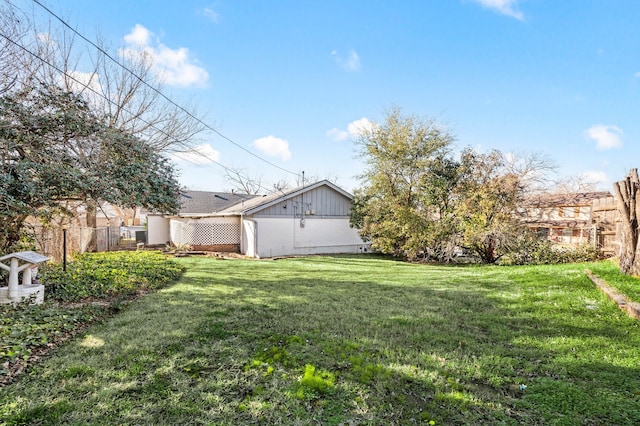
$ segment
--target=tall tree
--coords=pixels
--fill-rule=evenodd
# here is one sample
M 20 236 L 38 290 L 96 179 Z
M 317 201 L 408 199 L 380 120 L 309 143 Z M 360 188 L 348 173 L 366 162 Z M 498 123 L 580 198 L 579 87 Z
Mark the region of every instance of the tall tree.
M 423 190 L 442 178 L 447 178 L 443 164 L 448 157 L 453 138 L 447 131 L 430 119 L 423 119 L 413 116 L 404 116 L 397 107 L 387 113 L 384 122 L 363 132 L 358 141 L 359 153 L 367 168 L 361 178 L 365 184 L 356 192 L 351 221 L 353 225 L 358 227 L 362 235 L 372 241 L 373 247 L 385 253 L 411 257 L 421 254 L 432 245 L 436 227 L 439 223 L 434 216 L 439 213 L 432 202 L 439 197 L 434 193 L 431 200 L 424 196 Z
M 29 14 L 7 0 L 0 0 L 0 90 L 25 91 L 32 87 L 61 87 L 63 91 L 73 93 L 111 129 L 116 129 L 142 141 L 158 153 L 190 151 L 197 137 L 206 127 L 198 118 L 192 108 L 180 106 L 169 100 L 162 92 L 164 82 L 153 73 L 153 58 L 144 52 L 109 53 L 109 48 L 104 42 L 99 41 L 85 49 L 79 47 L 77 34 L 67 26 L 58 31 L 52 22 L 44 26 L 29 18 Z M 93 198 L 86 198 L 87 227 L 96 228 L 98 206 Z M 78 159 L 86 155 L 77 151 Z
M 630 170 L 625 179 L 614 183 L 614 188 L 617 206 L 622 223 L 622 228 L 621 245 L 619 257 L 620 261 L 620 270 L 624 273 L 630 275 L 640 275 L 640 232 L 639 228 L 640 222 L 640 179 L 638 174 L 638 170 L 635 168 Z
M 9 84 L 18 91 L 36 85 L 55 86 L 82 96 L 92 109 L 107 120 L 107 125 L 129 133 L 143 140 L 152 147 L 161 152 L 175 152 L 190 151 L 197 135 L 204 130 L 205 126 L 192 107 L 178 105 L 163 94 L 164 84 L 162 78 L 155 74 L 153 58 L 144 51 L 123 50 L 113 51 L 105 41 L 100 39 L 89 45 L 79 39 L 75 32 L 67 26 L 56 26 L 54 22 L 37 23 L 29 14 L 8 0 L 0 0 L 0 89 Z
M 450 149 L 453 139 L 447 132 L 432 121 L 403 116 L 397 108 L 387 115 L 385 122 L 364 133 L 359 141 L 360 154 L 365 162 L 366 170 L 362 177 L 364 185 L 355 192 L 350 224 L 360 229 L 361 234 L 372 242 L 373 247 L 383 252 L 413 258 L 420 256 L 439 261 L 451 261 L 457 248 L 467 247 L 483 262 L 494 263 L 506 252 L 520 231 L 513 214 L 525 190 L 540 182 L 549 163 L 536 157 L 529 157 L 519 160 L 512 156 L 507 156 L 498 151 L 482 154 L 470 149 L 463 150 L 459 160 L 453 159 Z
M 485 263 L 494 263 L 509 250 L 510 243 L 520 231 L 518 224 L 513 214 L 525 189 L 526 175 L 516 174 L 500 151 L 493 151 L 487 154 L 480 154 L 468 148 L 461 154 L 460 171 L 461 178 L 455 189 L 457 202 L 457 213 L 459 217 L 463 236 L 463 245 L 471 250 Z
M 48 85 L 0 97 L 0 199 L 0 226 L 4 233 L 0 239 L 0 250 L 7 250 L 20 237 L 20 228 L 28 214 L 45 219 L 54 213 L 63 210 L 63 200 L 77 200 L 89 205 L 97 205 L 103 200 L 125 207 L 140 206 L 169 212 L 177 210 L 179 187 L 173 166 L 155 150 L 141 140 L 122 130 L 108 126 L 108 120 L 95 114 L 80 96 Z
M 21 79 L 21 74 L 22 70 L 19 61 L 21 57 L 20 52 L 16 45 L 17 41 L 22 39 L 28 31 L 28 29 L 25 24 L 25 17 L 10 3 L 6 0 L 0 0 L 0 94 L 12 89 Z

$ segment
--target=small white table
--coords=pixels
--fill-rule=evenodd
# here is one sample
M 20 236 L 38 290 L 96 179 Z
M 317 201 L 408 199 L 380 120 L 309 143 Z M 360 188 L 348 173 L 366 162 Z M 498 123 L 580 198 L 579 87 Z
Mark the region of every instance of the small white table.
M 32 268 L 38 264 L 49 260 L 51 258 L 32 251 L 22 251 L 13 253 L 0 257 L 0 268 L 7 270 L 9 273 L 9 281 L 8 286 L 0 287 L 0 303 L 17 303 L 35 293 L 36 297 L 36 304 L 42 303 L 44 299 L 44 286 L 40 284 L 32 284 L 32 276 L 31 272 Z M 23 272 L 22 285 L 19 285 L 19 272 Z M 8 261 L 8 266 L 4 263 Z

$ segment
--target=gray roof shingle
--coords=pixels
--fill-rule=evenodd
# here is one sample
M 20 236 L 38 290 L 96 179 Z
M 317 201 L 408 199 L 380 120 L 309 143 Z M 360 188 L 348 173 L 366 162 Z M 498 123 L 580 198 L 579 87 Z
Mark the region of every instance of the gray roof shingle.
M 221 211 L 244 200 L 249 200 L 258 196 L 254 195 L 231 193 L 187 190 L 181 194 L 181 207 L 178 214 L 207 214 L 216 213 Z

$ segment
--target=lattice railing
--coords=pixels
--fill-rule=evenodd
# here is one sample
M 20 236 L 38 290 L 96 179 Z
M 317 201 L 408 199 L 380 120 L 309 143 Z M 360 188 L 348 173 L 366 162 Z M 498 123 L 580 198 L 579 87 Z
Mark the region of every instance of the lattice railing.
M 240 225 L 236 223 L 184 223 L 177 221 L 172 223 L 172 238 L 175 243 L 187 244 L 197 246 L 221 245 L 240 244 Z

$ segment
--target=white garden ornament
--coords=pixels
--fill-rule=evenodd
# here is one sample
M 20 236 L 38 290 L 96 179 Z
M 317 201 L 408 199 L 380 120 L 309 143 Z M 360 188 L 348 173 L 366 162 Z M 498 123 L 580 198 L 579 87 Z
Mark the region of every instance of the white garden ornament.
M 0 257 L 0 268 L 7 270 L 9 273 L 9 279 L 8 286 L 0 287 L 0 304 L 12 303 L 16 303 L 28 298 L 35 294 L 35 299 L 34 303 L 41 304 L 44 300 L 44 286 L 40 284 L 36 284 L 32 283 L 32 271 L 38 264 L 49 260 L 50 258 L 32 251 L 22 251 L 13 253 Z M 22 272 L 22 284 L 19 283 L 19 273 Z

